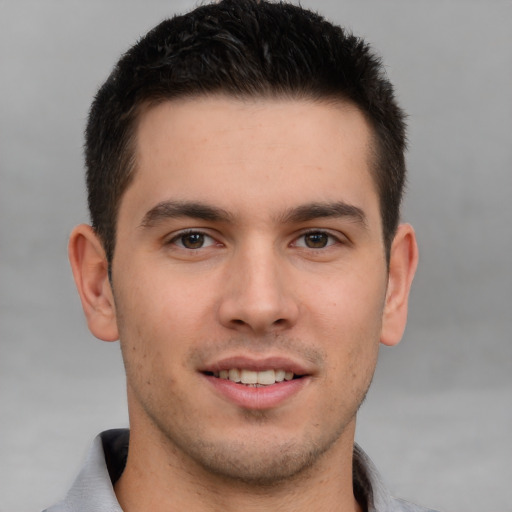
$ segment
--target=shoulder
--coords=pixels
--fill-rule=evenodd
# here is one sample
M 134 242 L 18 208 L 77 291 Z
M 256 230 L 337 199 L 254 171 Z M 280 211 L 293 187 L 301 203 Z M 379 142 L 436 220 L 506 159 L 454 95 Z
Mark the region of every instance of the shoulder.
M 385 485 L 376 467 L 366 453 L 356 444 L 354 445 L 353 462 L 354 492 L 358 501 L 366 505 L 367 512 L 436 512 L 436 511 L 393 497 Z
M 122 472 L 126 459 L 129 435 L 129 431 L 125 429 L 117 429 L 104 432 L 94 439 L 85 462 L 81 469 L 72 486 L 62 501 L 45 510 L 45 512 L 123 512 L 116 498 L 112 482 L 116 480 Z

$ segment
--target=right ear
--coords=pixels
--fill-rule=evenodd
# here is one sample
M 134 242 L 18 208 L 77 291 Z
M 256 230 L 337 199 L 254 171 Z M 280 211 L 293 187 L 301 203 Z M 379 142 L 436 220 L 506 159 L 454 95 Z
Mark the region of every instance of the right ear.
M 114 341 L 119 338 L 114 300 L 111 285 L 108 274 L 108 262 L 101 241 L 91 226 L 83 224 L 74 228 L 70 237 L 68 249 L 69 258 L 74 278 L 80 297 L 89 328 L 94 336 L 105 341 Z

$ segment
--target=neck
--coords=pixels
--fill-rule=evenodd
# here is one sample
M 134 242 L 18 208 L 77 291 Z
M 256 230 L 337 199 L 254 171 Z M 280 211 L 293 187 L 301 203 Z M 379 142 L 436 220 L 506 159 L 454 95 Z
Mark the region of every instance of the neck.
M 260 485 L 241 482 L 214 474 L 186 458 L 174 447 L 165 446 L 160 442 L 153 442 L 146 436 L 138 435 L 138 431 L 132 427 L 127 465 L 120 479 L 115 485 L 115 493 L 124 512 L 166 512 L 182 510 L 189 512 L 212 512 L 220 510 L 228 512 L 242 510 L 246 512 L 261 512 L 271 510 L 283 512 L 303 512 L 314 510 L 345 512 L 358 512 L 362 510 L 354 497 L 352 475 L 352 462 L 354 423 L 349 430 L 316 463 L 299 474 L 273 485 Z

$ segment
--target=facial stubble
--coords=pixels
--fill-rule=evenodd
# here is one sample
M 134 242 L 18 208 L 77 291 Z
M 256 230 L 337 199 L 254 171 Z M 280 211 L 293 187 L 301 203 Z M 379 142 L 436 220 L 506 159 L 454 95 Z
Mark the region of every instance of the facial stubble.
M 350 396 L 343 398 L 341 394 L 334 406 L 339 412 L 333 423 L 326 426 L 320 418 L 313 418 L 308 429 L 303 432 L 300 438 L 285 437 L 273 427 L 279 422 L 280 411 L 270 410 L 252 410 L 242 409 L 238 411 L 237 420 L 247 426 L 247 436 L 240 436 L 240 432 L 230 436 L 230 427 L 227 421 L 223 437 L 211 440 L 208 420 L 198 423 L 198 411 L 179 422 L 175 421 L 175 410 L 188 411 L 191 407 L 179 393 L 171 393 L 174 403 L 169 408 L 167 402 L 161 403 L 150 388 L 161 385 L 157 382 L 145 380 L 124 356 L 128 381 L 138 380 L 138 385 L 132 388 L 132 396 L 142 408 L 149 423 L 160 440 L 160 444 L 168 453 L 169 463 L 176 467 L 187 468 L 190 474 L 202 472 L 205 476 L 234 484 L 264 489 L 278 486 L 284 483 L 305 478 L 344 436 L 349 426 L 353 426 L 356 414 L 368 391 L 373 375 L 375 364 L 350 369 L 355 373 L 365 371 L 364 378 L 360 375 L 352 381 L 360 385 L 352 387 Z M 324 366 L 325 355 L 308 347 L 304 343 L 280 337 L 273 337 L 273 343 L 314 361 L 320 367 Z M 210 345 L 214 352 L 243 345 L 239 340 L 231 340 L 223 344 L 215 343 Z M 210 351 L 206 348 L 199 357 L 199 351 L 190 351 L 189 359 L 194 365 Z M 259 439 L 254 437 L 255 428 L 259 433 Z M 260 349 L 265 351 L 265 342 Z M 122 342 L 123 354 L 126 348 Z M 172 379 L 166 382 L 172 386 Z

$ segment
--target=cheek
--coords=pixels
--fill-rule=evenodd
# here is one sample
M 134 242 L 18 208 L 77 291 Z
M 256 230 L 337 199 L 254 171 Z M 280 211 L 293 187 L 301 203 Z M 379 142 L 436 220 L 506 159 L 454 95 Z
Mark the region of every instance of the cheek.
M 212 332 L 211 326 L 212 308 L 211 298 L 206 293 L 210 288 L 199 290 L 189 282 L 168 276 L 161 272 L 157 275 L 149 271 L 132 270 L 123 275 L 139 276 L 136 279 L 126 279 L 114 287 L 120 339 L 127 370 L 148 375 L 166 375 L 170 378 L 184 366 L 186 354 L 195 344 L 205 341 L 207 335 Z
M 380 330 L 384 308 L 386 291 L 386 280 L 366 273 L 359 276 L 355 275 L 343 277 L 339 279 L 332 279 L 327 287 L 322 290 L 322 301 L 315 300 L 310 303 L 316 312 L 316 316 L 323 320 L 327 329 L 356 338 L 363 339 L 372 333 Z
M 365 374 L 375 366 L 378 353 L 382 323 L 382 318 L 385 296 L 385 283 L 383 279 L 368 274 L 359 276 L 355 275 L 331 284 L 328 289 L 324 289 L 324 301 L 314 304 L 315 312 L 311 317 L 311 329 L 321 334 L 319 341 L 329 355 L 328 359 L 334 374 L 338 372 L 347 372 L 354 378 L 361 374 Z
M 129 276 L 115 290 L 119 292 L 116 296 L 116 305 L 119 304 L 120 313 L 126 322 L 136 323 L 139 329 L 151 328 L 156 331 L 163 330 L 169 335 L 174 331 L 192 323 L 191 319 L 199 320 L 198 316 L 206 300 L 204 287 L 200 287 L 200 283 L 181 277 L 177 271 L 172 272 L 166 269 L 166 265 L 155 265 L 151 263 L 139 265 L 123 270 L 123 275 Z

